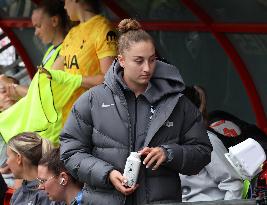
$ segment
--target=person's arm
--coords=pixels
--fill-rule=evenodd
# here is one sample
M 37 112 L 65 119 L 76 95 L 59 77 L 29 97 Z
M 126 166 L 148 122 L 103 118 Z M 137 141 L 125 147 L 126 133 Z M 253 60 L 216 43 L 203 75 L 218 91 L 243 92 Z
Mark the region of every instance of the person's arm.
M 242 199 L 243 184 L 242 180 L 240 178 L 237 174 L 236 172 L 227 160 L 224 155 L 227 151 L 225 147 L 218 137 L 212 133 L 209 132 L 209 138 L 213 146 L 213 150 L 211 154 L 211 161 L 206 167 L 206 169 L 210 176 L 218 185 L 218 189 L 225 193 L 224 200 Z
M 51 68 L 51 69 L 58 70 L 63 70 L 64 72 L 64 57 L 62 56 L 58 56 L 54 63 L 53 64 Z
M 179 104 L 184 113 L 183 125 L 181 133 L 179 137 L 181 138 L 180 143 L 169 143 L 163 144 L 158 147 L 146 147 L 138 152 L 142 155 L 146 157 L 143 162 L 147 168 L 150 167 L 155 170 L 160 166 L 165 166 L 185 175 L 192 175 L 196 174 L 206 165 L 210 162 L 210 156 L 212 149 L 212 147 L 208 138 L 205 126 L 201 115 L 199 111 L 187 98 L 181 97 Z
M 97 28 L 94 28 L 95 35 L 96 35 L 94 39 L 94 49 L 98 58 L 100 66 L 100 69 L 101 73 L 95 76 L 83 76 L 83 78 L 82 87 L 86 88 L 90 88 L 97 85 L 101 84 L 104 80 L 104 76 L 107 71 L 111 65 L 113 61 L 117 55 L 117 44 L 114 42 L 111 43 L 107 41 L 107 37 L 108 33 L 109 32 L 113 30 L 110 25 L 109 23 L 104 24 Z
M 104 76 L 107 71 L 111 65 L 114 59 L 115 58 L 110 56 L 99 60 L 100 62 L 100 64 L 101 74 L 95 76 L 91 76 L 83 77 L 82 86 L 82 87 L 86 88 L 90 88 L 94 86 L 98 85 L 103 82 L 104 78 Z
M 113 187 L 108 182 L 108 175 L 114 168 L 111 164 L 93 156 L 92 153 L 93 146 L 92 141 L 93 125 L 91 117 L 91 107 L 93 96 L 92 90 L 86 92 L 77 100 L 72 109 L 67 120 L 63 129 L 60 136 L 61 144 L 60 150 L 61 154 L 61 160 L 63 160 L 66 168 L 70 171 L 73 176 L 80 181 L 98 187 L 106 187 L 104 188 Z
M 186 97 L 180 97 L 181 108 L 184 112 L 184 116 L 182 130 L 180 134 L 180 142 L 178 145 L 177 143 L 162 145 L 170 154 L 170 159 L 163 165 L 177 171 L 178 172 L 185 175 L 193 175 L 198 174 L 200 170 L 210 162 L 210 158 L 212 147 L 208 137 L 201 113 L 199 111 Z
M 108 56 L 110 57 L 105 57 L 102 59 L 100 59 L 100 64 L 101 74 L 94 76 L 83 76 L 82 81 L 81 87 L 88 88 L 98 85 L 102 83 L 104 79 L 104 76 L 108 69 L 112 63 L 114 59 L 114 57 Z M 52 69 L 59 70 L 64 70 L 64 57 L 60 56 L 59 56 L 55 62 L 52 67 Z

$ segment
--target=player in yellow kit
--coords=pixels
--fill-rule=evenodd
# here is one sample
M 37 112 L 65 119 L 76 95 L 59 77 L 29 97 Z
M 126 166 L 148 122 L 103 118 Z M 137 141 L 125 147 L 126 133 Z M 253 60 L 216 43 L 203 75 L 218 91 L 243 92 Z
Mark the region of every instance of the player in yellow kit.
M 89 88 L 90 88 L 103 82 L 104 75 L 114 59 L 117 49 L 117 37 L 109 21 L 104 17 L 98 14 L 99 12 L 99 2 L 94 0 L 81 0 L 77 1 L 69 0 L 65 0 L 65 8 L 71 20 L 80 22 L 76 27 L 72 28 L 64 40 L 60 54 L 57 60 L 53 66 L 56 69 L 64 69 L 64 71 L 72 74 L 81 75 L 83 78 L 81 87 L 75 91 L 71 98 L 63 109 L 63 120 L 65 120 L 73 104 L 78 97 Z

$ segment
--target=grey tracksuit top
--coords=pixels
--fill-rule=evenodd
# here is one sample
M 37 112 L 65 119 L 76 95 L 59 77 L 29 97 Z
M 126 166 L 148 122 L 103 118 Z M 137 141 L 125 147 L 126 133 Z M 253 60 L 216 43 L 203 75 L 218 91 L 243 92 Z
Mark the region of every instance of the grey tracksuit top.
M 227 150 L 219 138 L 212 132 L 208 131 L 208 135 L 213 147 L 213 150 L 211 154 L 211 162 L 206 166 L 196 175 L 188 176 L 184 175 L 180 175 L 182 188 L 182 198 L 183 202 L 209 201 L 222 200 L 227 200 L 242 199 L 243 182 L 229 162 L 227 160 L 224 155 L 227 151 Z
M 16 190 L 13 194 L 11 199 L 10 202 L 11 205 L 62 205 L 65 203 L 61 202 L 58 202 L 50 201 L 46 193 L 42 190 L 38 190 L 39 183 L 37 180 L 29 181 L 24 180 L 21 187 Z
M 181 202 L 181 191 L 179 173 L 188 174 L 197 174 L 204 166 L 210 162 L 210 154 L 212 150 L 201 115 L 198 110 L 181 92 L 184 88 L 184 84 L 177 68 L 157 60 L 155 71 L 145 92 L 136 98 L 123 82 L 122 77 L 122 69 L 115 60 L 105 76 L 104 83 L 91 89 L 82 95 L 75 103 L 61 134 L 61 158 L 72 175 L 81 181 L 86 183 L 84 204 L 113 204 L 111 205 L 158 203 Z M 108 178 L 109 172 L 115 169 L 123 173 L 125 162 L 131 151 L 137 151 L 143 147 L 156 147 L 163 145 L 172 153 L 172 160 L 162 165 L 156 170 L 147 169 L 142 165 L 140 169 L 138 183 L 140 185 L 133 195 L 127 198 L 115 189 L 109 182 Z

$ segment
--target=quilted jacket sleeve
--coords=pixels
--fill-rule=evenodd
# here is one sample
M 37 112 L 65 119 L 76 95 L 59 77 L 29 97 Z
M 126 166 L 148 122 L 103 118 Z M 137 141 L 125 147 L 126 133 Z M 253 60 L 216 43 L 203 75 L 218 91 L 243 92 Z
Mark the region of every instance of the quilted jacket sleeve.
M 107 188 L 112 186 L 108 182 L 107 178 L 109 173 L 114 167 L 108 163 L 93 156 L 92 151 L 93 147 L 92 140 L 93 125 L 91 115 L 91 111 L 93 94 L 89 90 L 78 99 L 73 107 L 71 112 L 65 125 L 60 137 L 61 145 L 61 159 L 63 160 L 66 167 L 71 173 L 75 178 L 92 186 L 98 186 L 96 187 Z
M 181 140 L 179 144 L 176 143 L 164 145 L 171 150 L 173 159 L 164 165 L 173 169 L 182 174 L 187 175 L 193 175 L 198 174 L 200 170 L 206 166 L 211 160 L 211 156 L 212 146 L 209 140 L 204 122 L 201 114 L 195 106 L 184 96 L 181 100 L 181 107 L 184 116 L 182 129 L 180 135 Z

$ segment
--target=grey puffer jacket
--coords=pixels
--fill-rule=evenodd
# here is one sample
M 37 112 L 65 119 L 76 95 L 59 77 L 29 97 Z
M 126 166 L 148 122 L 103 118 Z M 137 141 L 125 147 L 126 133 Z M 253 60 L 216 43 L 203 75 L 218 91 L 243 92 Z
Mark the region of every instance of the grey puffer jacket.
M 106 75 L 104 83 L 89 90 L 78 99 L 71 112 L 61 134 L 61 158 L 72 175 L 81 181 L 86 183 L 85 193 L 84 204 L 111 205 L 160 203 L 181 202 L 181 191 L 179 173 L 190 175 L 196 174 L 206 165 L 210 162 L 210 154 L 212 150 L 201 115 L 196 107 L 191 104 L 189 100 L 180 93 L 185 87 L 177 68 L 157 60 L 155 71 L 151 79 L 150 84 L 144 94 L 137 97 L 132 107 L 131 92 L 122 81 L 122 69 L 115 60 Z M 123 173 L 125 162 L 131 151 L 136 151 L 146 146 L 155 147 L 165 145 L 172 154 L 171 160 L 154 171 L 147 169 L 142 165 L 140 170 L 138 183 L 139 187 L 131 197 L 131 201 L 116 190 L 109 182 L 108 178 L 109 172 L 115 169 Z

